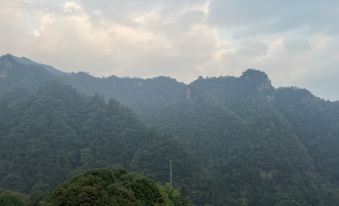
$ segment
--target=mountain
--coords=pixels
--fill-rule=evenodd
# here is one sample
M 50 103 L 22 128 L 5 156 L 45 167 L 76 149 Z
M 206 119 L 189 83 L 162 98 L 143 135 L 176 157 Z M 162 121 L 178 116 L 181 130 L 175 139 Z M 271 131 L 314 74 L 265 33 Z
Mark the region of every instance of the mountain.
M 0 187 L 20 192 L 31 193 L 50 190 L 73 174 L 88 168 L 124 168 L 142 172 L 155 177 L 162 182 L 169 182 L 169 160 L 173 161 L 175 177 L 174 184 L 197 193 L 194 197 L 197 202 L 204 198 L 203 189 L 198 183 L 208 181 L 208 175 L 199 167 L 198 162 L 183 146 L 170 137 L 164 137 L 146 128 L 131 111 L 114 100 L 105 101 L 101 96 L 84 96 L 71 87 L 57 82 L 50 82 L 43 87 L 23 97 L 19 97 L 14 100 L 4 98 L 0 99 L 0 123 L 1 127 L 0 150 Z M 145 156 L 160 164 L 155 165 L 145 162 Z
M 293 87 L 288 88 L 281 88 L 277 90 L 274 103 L 276 107 L 288 120 L 293 129 L 307 149 L 309 153 L 313 158 L 316 164 L 317 169 L 322 175 L 325 178 L 330 182 L 339 185 L 339 159 L 337 158 L 339 155 L 339 102 L 330 102 L 314 96 L 308 91 L 304 89 L 300 89 Z
M 326 202 L 328 195 L 333 196 L 319 172 L 315 166 L 314 161 L 299 138 L 289 126 L 289 122 L 275 107 L 272 102 L 275 98 L 275 90 L 270 84 L 265 73 L 248 69 L 240 78 L 228 77 L 199 79 L 189 85 L 190 91 L 190 100 L 183 99 L 175 104 L 166 107 L 150 120 L 151 124 L 159 129 L 163 133 L 170 134 L 196 151 L 199 158 L 204 161 L 219 180 L 221 190 L 225 192 L 223 197 L 219 197 L 227 205 L 334 205 L 334 202 Z
M 15 94 L 22 96 L 24 96 L 34 90 L 51 81 L 59 76 L 54 74 L 60 74 L 63 72 L 57 72 L 53 73 L 46 69 L 47 67 L 40 64 L 34 62 L 25 58 L 19 58 L 8 54 L 0 57 L 0 98 L 5 95 L 6 99 L 13 98 L 17 98 L 12 96 L 14 91 L 16 90 Z
M 68 126 L 62 130 L 68 131 L 56 135 L 69 150 L 60 154 L 72 153 L 79 144 L 84 144 L 76 156 L 91 160 L 89 166 L 120 166 L 147 174 L 161 181 L 166 181 L 169 159 L 176 159 L 177 165 L 173 172 L 178 175 L 176 184 L 185 188 L 196 205 L 248 205 L 252 206 L 315 205 L 333 206 L 339 204 L 338 150 L 339 146 L 338 127 L 338 103 L 326 101 L 314 96 L 308 90 L 293 88 L 274 88 L 266 74 L 250 68 L 239 77 L 200 78 L 187 85 L 167 77 L 158 77 L 149 79 L 109 77 L 105 78 L 97 78 L 85 73 L 58 74 L 38 66 L 26 65 L 12 57 L 11 63 L 0 58 L 1 78 L 0 82 L 2 106 L 0 121 L 2 135 L 7 134 L 7 130 L 16 131 L 12 127 L 22 121 L 26 128 L 35 128 L 20 115 L 15 115 L 10 111 L 25 111 L 28 107 L 21 101 L 34 101 L 39 112 L 28 114 L 34 124 L 42 122 L 49 127 L 38 134 L 43 134 L 56 128 L 64 128 L 53 124 L 50 119 L 43 121 L 39 119 L 39 113 L 49 112 L 61 103 L 53 102 L 61 98 L 52 96 L 59 93 L 45 87 L 46 83 L 57 81 L 61 84 L 70 85 L 80 92 L 88 95 L 101 94 L 104 98 L 99 101 L 74 99 L 77 95 L 69 91 L 62 93 L 70 98 L 65 108 L 60 114 L 53 110 L 52 116 L 71 117 L 68 124 L 79 123 L 80 127 Z M 115 101 L 106 103 L 112 97 L 135 113 L 134 120 L 139 118 L 142 122 L 128 119 L 123 115 L 115 115 L 107 107 L 119 104 Z M 7 161 L 14 166 L 24 164 L 26 155 L 12 154 L 13 159 Z M 133 126 L 132 132 L 121 138 L 115 136 L 116 130 L 120 131 L 138 124 L 143 125 L 140 130 Z M 19 146 L 22 139 L 16 144 L 0 140 L 5 150 L 4 155 L 21 149 L 10 149 L 9 145 Z M 35 96 L 30 98 L 27 91 L 38 91 L 35 95 L 48 91 L 47 97 L 35 102 L 39 97 Z M 39 145 L 50 137 L 40 136 L 30 148 L 43 148 Z M 101 120 L 85 115 L 93 107 L 99 112 Z M 67 170 L 61 177 L 59 182 L 70 173 L 83 169 L 84 165 Z M 148 128 L 155 130 L 154 135 L 144 135 Z M 108 115 L 107 127 L 103 127 L 103 119 Z M 32 174 L 15 174 L 18 179 Z M 18 137 L 28 136 L 26 134 L 14 133 Z M 7 176 L 9 172 L 4 170 L 0 175 Z M 42 170 L 46 165 L 42 165 L 36 172 Z M 45 161 L 38 159 L 36 165 Z M 38 155 L 48 151 L 37 151 Z M 103 151 L 103 155 L 92 151 Z M 62 134 L 73 135 L 64 138 Z M 95 144 L 88 140 L 95 138 Z M 98 95 L 90 98 L 100 99 Z M 40 177 L 41 183 L 47 181 Z M 87 126 L 94 129 L 87 131 Z M 117 146 L 110 142 L 122 144 Z M 124 123 L 118 123 L 125 118 Z M 6 181 L 17 183 L 21 181 Z M 116 129 L 113 125 L 120 125 Z M 44 127 L 34 126 L 39 129 Z

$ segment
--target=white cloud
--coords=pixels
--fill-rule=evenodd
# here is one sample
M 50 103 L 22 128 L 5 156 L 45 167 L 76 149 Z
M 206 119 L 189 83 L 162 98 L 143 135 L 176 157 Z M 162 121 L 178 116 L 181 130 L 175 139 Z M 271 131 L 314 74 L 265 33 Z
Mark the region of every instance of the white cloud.
M 288 85 L 293 84 L 307 87 L 324 97 L 339 99 L 339 95 L 327 92 L 331 89 L 320 83 L 330 81 L 334 91 L 339 89 L 335 75 L 339 74 L 336 68 L 339 63 L 339 54 L 337 50 L 339 43 L 338 33 L 339 27 L 335 20 L 339 17 L 339 2 L 332 0 L 326 1 L 308 0 L 294 1 L 210 0 L 133 0 L 129 1 L 115 0 L 110 1 L 102 0 L 93 1 L 87 0 L 0 0 L 0 52 L 30 57 L 35 60 L 53 65 L 67 71 L 84 70 L 98 76 L 109 75 L 149 77 L 159 75 L 169 75 L 188 82 L 199 76 L 238 75 L 246 68 L 254 67 L 266 71 L 276 85 Z

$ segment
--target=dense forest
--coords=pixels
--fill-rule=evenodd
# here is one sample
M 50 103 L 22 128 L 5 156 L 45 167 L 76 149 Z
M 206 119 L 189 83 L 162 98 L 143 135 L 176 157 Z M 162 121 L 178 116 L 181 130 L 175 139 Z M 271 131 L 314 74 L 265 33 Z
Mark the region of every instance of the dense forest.
M 173 162 L 174 186 L 181 189 L 195 205 L 273 206 L 330 206 L 339 205 L 339 103 L 327 101 L 316 97 L 306 90 L 293 87 L 287 88 L 274 88 L 266 74 L 250 68 L 239 77 L 200 78 L 187 85 L 167 77 L 158 77 L 150 79 L 109 77 L 97 78 L 85 73 L 64 73 L 46 65 L 36 63 L 28 59 L 5 55 L 0 58 L 0 187 L 4 189 L 0 196 L 17 202 L 12 205 L 19 205 L 29 199 L 45 200 L 44 205 L 67 205 L 59 201 L 74 202 L 73 192 L 81 192 L 85 202 L 92 191 L 84 191 L 88 184 L 100 188 L 94 196 L 105 205 L 114 195 L 126 197 L 122 200 L 113 197 L 114 201 L 128 201 L 119 205 L 185 205 L 190 203 L 176 191 L 169 188 L 169 160 Z M 133 188 L 140 180 L 150 193 L 140 195 Z M 137 172 L 155 179 L 159 184 L 139 175 L 128 173 L 121 169 Z M 115 170 L 87 170 L 93 168 L 110 168 Z M 139 199 L 150 194 L 153 199 Z
M 77 206 L 84 205 L 93 206 L 91 205 L 104 206 L 112 205 L 117 206 L 145 206 L 149 205 L 168 206 L 189 206 L 191 205 L 188 199 L 178 190 L 173 188 L 168 184 L 162 186 L 151 179 L 136 173 L 129 173 L 124 170 L 93 169 L 81 173 L 73 177 L 68 181 L 59 186 L 53 191 L 49 193 L 35 193 L 30 196 L 24 195 L 17 192 L 3 191 L 0 190 L 0 205 L 5 206 L 32 206 L 36 205 L 43 206 Z
M 21 192 L 29 193 L 50 190 L 71 175 L 88 168 L 126 168 L 151 174 L 159 180 L 165 182 L 169 180 L 169 161 L 172 160 L 175 165 L 176 183 L 191 189 L 194 182 L 202 182 L 206 176 L 198 167 L 196 159 L 188 153 L 183 146 L 170 137 L 162 137 L 147 128 L 138 120 L 134 114 L 114 100 L 106 101 L 99 96 L 88 97 L 79 93 L 69 86 L 53 82 L 34 93 L 14 102 L 2 102 L 0 111 L 3 115 L 0 123 L 3 127 L 0 145 L 1 187 Z M 196 185 L 197 191 L 203 190 Z M 193 176 L 189 180 L 187 176 Z

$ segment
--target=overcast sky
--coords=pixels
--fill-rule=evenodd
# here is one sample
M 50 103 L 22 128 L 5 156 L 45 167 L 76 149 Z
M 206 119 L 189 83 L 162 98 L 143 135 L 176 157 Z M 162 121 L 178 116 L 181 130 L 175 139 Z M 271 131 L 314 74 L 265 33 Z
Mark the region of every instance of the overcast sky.
M 266 71 L 275 86 L 294 85 L 307 88 L 317 95 L 328 99 L 339 100 L 339 0 L 157 0 L 0 0 L 0 54 L 11 53 L 17 56 L 24 56 L 39 62 L 52 65 L 64 71 L 85 71 L 96 76 L 107 76 L 111 75 L 124 76 L 151 77 L 161 75 L 174 77 L 180 81 L 189 82 L 200 76 L 240 75 L 245 68 L 254 68 Z

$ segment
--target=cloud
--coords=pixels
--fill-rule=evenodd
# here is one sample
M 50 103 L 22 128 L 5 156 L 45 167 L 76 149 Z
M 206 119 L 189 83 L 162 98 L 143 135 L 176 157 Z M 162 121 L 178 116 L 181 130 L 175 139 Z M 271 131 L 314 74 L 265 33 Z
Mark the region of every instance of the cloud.
M 240 0 L 134 0 L 129 1 L 115 0 L 110 1 L 102 0 L 93 1 L 87 0 L 0 0 L 0 39 L 0 53 L 11 53 L 21 56 L 26 56 L 38 61 L 53 65 L 66 71 L 84 70 L 98 76 L 106 76 L 110 75 L 150 77 L 160 75 L 168 75 L 183 81 L 189 82 L 198 76 L 239 75 L 245 68 L 258 68 L 267 72 L 275 85 L 297 85 L 309 88 L 320 96 L 333 99 L 339 99 L 339 95 L 334 92 L 339 89 L 335 75 L 338 74 L 339 55 L 337 51 L 339 40 L 338 36 L 339 26 L 336 22 L 339 16 L 339 2 L 332 0 L 325 1 L 312 0 L 288 1 Z M 331 88 L 324 84 L 331 81 Z
M 274 33 L 287 32 L 293 30 L 299 30 L 301 27 L 310 32 L 316 32 L 337 33 L 339 30 L 339 25 L 333 20 L 339 17 L 339 2 L 335 0 L 320 1 L 316 0 L 297 0 L 299 1 L 289 0 L 282 1 L 280 0 L 270 0 L 272 1 L 260 0 L 253 1 L 245 0 L 213 0 L 210 4 L 210 9 L 209 22 L 212 24 L 218 25 L 224 28 L 232 28 L 241 31 L 241 34 L 246 35 L 253 35 L 253 33 L 266 33 L 270 34 Z

